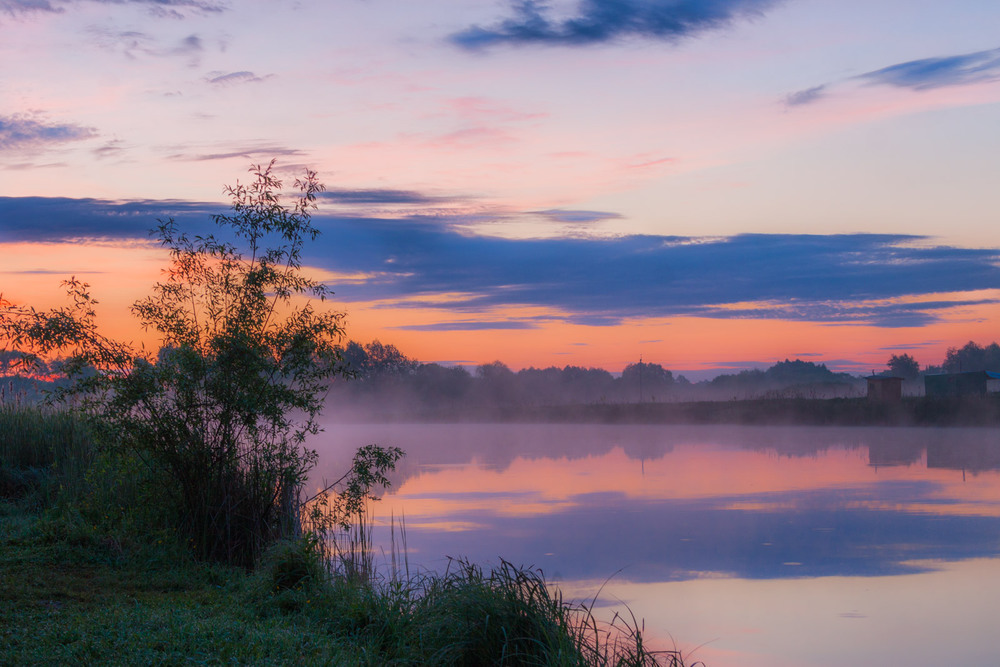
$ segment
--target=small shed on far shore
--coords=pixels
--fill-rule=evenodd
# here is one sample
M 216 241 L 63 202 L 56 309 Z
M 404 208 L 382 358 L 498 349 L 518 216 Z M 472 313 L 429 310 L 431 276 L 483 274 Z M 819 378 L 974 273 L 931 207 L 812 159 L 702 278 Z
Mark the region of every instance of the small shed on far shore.
M 928 375 L 924 376 L 925 386 L 925 395 L 929 397 L 946 397 L 983 396 L 1000 382 L 1000 373 L 989 371 L 971 371 L 973 372 L 951 373 Z
M 895 402 L 901 401 L 902 393 L 902 386 L 903 378 L 892 376 L 873 376 L 867 378 L 867 398 L 872 401 Z

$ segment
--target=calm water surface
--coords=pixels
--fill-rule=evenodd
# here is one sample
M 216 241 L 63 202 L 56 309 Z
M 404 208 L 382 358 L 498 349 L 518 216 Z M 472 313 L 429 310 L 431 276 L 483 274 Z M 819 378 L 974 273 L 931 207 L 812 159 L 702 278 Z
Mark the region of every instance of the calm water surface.
M 630 425 L 330 424 L 317 446 L 321 457 L 316 479 L 340 477 L 355 447 L 372 442 L 403 447 L 408 452 L 394 477 L 394 488 L 376 507 L 377 519 L 405 516 L 410 566 L 441 571 L 452 555 L 487 564 L 503 559 L 543 569 L 548 579 L 557 581 L 568 599 L 592 598 L 610 576 L 599 598 L 610 610 L 627 603 L 659 646 L 679 648 L 712 667 L 856 665 L 997 665 L 1000 655 L 1000 431 L 985 429 L 893 429 L 785 427 L 675 427 Z M 388 529 L 379 528 L 374 542 L 388 545 Z

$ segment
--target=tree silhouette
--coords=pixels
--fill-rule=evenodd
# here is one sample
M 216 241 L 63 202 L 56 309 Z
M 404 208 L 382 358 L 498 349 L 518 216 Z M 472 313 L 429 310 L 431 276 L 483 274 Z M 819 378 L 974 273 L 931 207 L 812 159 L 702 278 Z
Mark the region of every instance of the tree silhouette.
M 73 382 L 63 393 L 80 396 L 104 434 L 103 442 L 111 451 L 134 456 L 169 479 L 166 490 L 180 508 L 182 525 L 198 556 L 251 567 L 267 544 L 298 530 L 300 490 L 317 455 L 304 446 L 305 438 L 319 431 L 317 420 L 330 378 L 344 370 L 340 350 L 343 315 L 322 305 L 330 292 L 326 286 L 301 274 L 302 245 L 318 236 L 310 220 L 317 193 L 323 189 L 312 171 L 294 182 L 298 193 L 291 207 L 281 204 L 281 182 L 272 174 L 273 163 L 251 168 L 252 182 L 225 188 L 232 201 L 231 213 L 213 216 L 225 238 L 212 235 L 191 237 L 179 230 L 173 220 L 162 221 L 154 232 L 171 256 L 165 279 L 131 309 L 143 326 L 158 336 L 160 347 L 155 354 L 105 337 L 95 325 L 95 303 L 86 284 L 74 279 L 65 282 L 72 305 L 46 312 L 9 307 L 0 312 L 0 336 L 35 361 L 54 352 L 70 353 L 63 367 Z M 382 482 L 401 451 L 377 448 L 360 452 L 345 483 L 354 495 L 369 492 L 363 481 Z M 359 459 L 366 475 L 356 474 Z
M 910 355 L 905 353 L 901 355 L 892 355 L 886 364 L 891 375 L 911 380 L 919 377 L 920 372 L 919 363 Z

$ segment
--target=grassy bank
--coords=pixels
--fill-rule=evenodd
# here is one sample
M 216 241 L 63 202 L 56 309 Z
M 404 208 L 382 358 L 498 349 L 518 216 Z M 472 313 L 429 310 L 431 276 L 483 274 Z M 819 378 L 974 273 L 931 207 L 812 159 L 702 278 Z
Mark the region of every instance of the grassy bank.
M 504 563 L 490 570 L 456 560 L 446 573 L 414 575 L 379 571 L 355 551 L 309 537 L 275 544 L 252 570 L 196 561 L 189 546 L 177 541 L 170 514 L 147 506 L 162 492 L 134 462 L 110 459 L 97 449 L 85 426 L 70 415 L 40 409 L 0 407 L 0 665 L 181 664 L 438 665 L 683 665 L 678 653 L 649 651 L 634 624 L 604 625 L 595 620 L 587 607 L 565 602 L 539 573 Z

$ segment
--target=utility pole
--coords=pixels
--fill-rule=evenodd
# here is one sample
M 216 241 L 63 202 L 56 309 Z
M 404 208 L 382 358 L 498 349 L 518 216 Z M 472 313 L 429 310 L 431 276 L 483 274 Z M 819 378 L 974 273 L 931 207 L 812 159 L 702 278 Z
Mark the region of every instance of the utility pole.
M 643 403 L 643 395 L 642 376 L 643 366 L 642 357 L 640 354 L 639 367 L 639 403 Z

